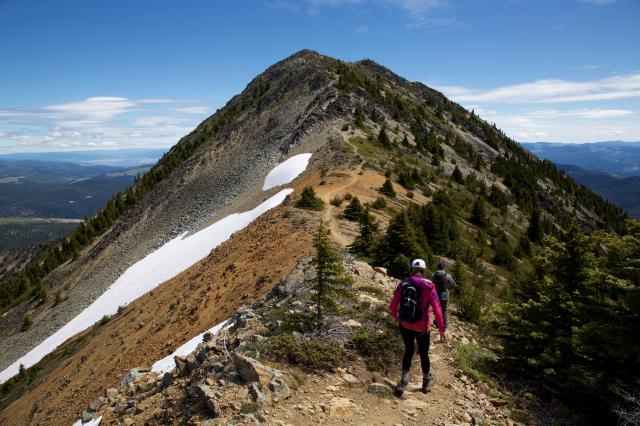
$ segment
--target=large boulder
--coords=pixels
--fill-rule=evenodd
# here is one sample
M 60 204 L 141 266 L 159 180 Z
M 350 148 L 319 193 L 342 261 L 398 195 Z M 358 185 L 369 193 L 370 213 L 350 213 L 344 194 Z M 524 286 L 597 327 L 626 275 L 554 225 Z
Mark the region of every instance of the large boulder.
M 264 386 L 268 386 L 271 380 L 276 374 L 276 370 L 267 367 L 255 359 L 248 357 L 237 352 L 233 352 L 231 356 L 237 373 L 242 380 L 247 383 L 256 382 L 260 382 Z

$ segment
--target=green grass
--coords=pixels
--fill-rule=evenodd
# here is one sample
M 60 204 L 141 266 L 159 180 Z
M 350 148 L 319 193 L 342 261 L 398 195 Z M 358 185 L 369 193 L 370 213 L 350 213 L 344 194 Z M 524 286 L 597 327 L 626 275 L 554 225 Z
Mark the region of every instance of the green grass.
M 356 147 L 357 153 L 363 157 L 374 157 L 378 158 L 378 156 L 387 151 L 383 148 L 375 145 L 375 142 L 369 141 L 361 136 L 355 136 L 357 137 L 350 138 L 349 141 L 352 145 Z

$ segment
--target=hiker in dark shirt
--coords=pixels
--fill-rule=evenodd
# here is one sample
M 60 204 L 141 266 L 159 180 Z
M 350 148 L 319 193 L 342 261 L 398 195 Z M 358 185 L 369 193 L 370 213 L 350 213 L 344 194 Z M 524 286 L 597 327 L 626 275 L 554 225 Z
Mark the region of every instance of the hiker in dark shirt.
M 435 285 L 444 319 L 445 325 L 448 329 L 448 310 L 447 310 L 449 298 L 449 289 L 458 286 L 452 276 L 445 271 L 445 263 L 441 261 L 437 266 L 437 271 L 432 276 L 431 280 Z

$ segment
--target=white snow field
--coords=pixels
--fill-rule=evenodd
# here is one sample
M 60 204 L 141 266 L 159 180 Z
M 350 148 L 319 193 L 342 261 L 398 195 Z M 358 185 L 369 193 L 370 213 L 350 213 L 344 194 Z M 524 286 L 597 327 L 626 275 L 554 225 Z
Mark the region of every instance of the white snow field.
M 86 423 L 82 423 L 82 421 L 81 419 L 75 422 L 72 426 L 99 426 L 101 422 L 102 418 L 102 416 L 99 417 L 90 421 Z
M 176 349 L 173 353 L 162 359 L 154 363 L 151 368 L 151 371 L 159 373 L 170 372 L 175 368 L 174 356 L 185 356 L 192 352 L 202 340 L 205 333 L 210 332 L 215 335 L 221 330 L 228 328 L 233 324 L 228 321 L 230 320 L 226 320 L 201 333 L 188 341 Z
M 289 183 L 305 170 L 312 155 L 310 152 L 293 156 L 274 167 L 266 176 L 263 186 L 263 190 L 267 190 L 277 186 L 284 185 Z
M 233 233 L 242 229 L 265 212 L 279 205 L 293 190 L 289 188 L 282 190 L 252 210 L 241 213 L 234 213 L 190 236 L 185 238 L 186 233 L 170 241 L 130 267 L 99 297 L 79 314 L 56 332 L 0 373 L 0 384 L 18 373 L 21 364 L 27 367 L 32 366 L 69 338 L 89 327 L 106 315 L 111 315 L 117 312 L 118 307 L 128 304 L 149 291 L 188 268 L 205 257 L 217 246 L 228 239 Z M 292 176 L 288 171 L 285 176 Z

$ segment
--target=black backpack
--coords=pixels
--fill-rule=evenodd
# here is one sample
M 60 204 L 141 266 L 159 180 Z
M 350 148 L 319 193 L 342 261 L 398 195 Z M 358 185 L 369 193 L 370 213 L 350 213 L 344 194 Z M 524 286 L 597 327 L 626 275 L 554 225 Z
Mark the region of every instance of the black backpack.
M 407 322 L 418 322 L 422 317 L 423 312 L 420 309 L 419 305 L 421 293 L 420 292 L 420 288 L 410 281 L 404 281 L 401 285 L 401 297 L 398 310 L 400 319 Z
M 436 292 L 437 290 L 438 295 L 441 295 L 446 291 L 447 287 L 447 283 L 446 274 L 435 274 L 434 278 L 433 276 L 433 281 L 436 287 Z

